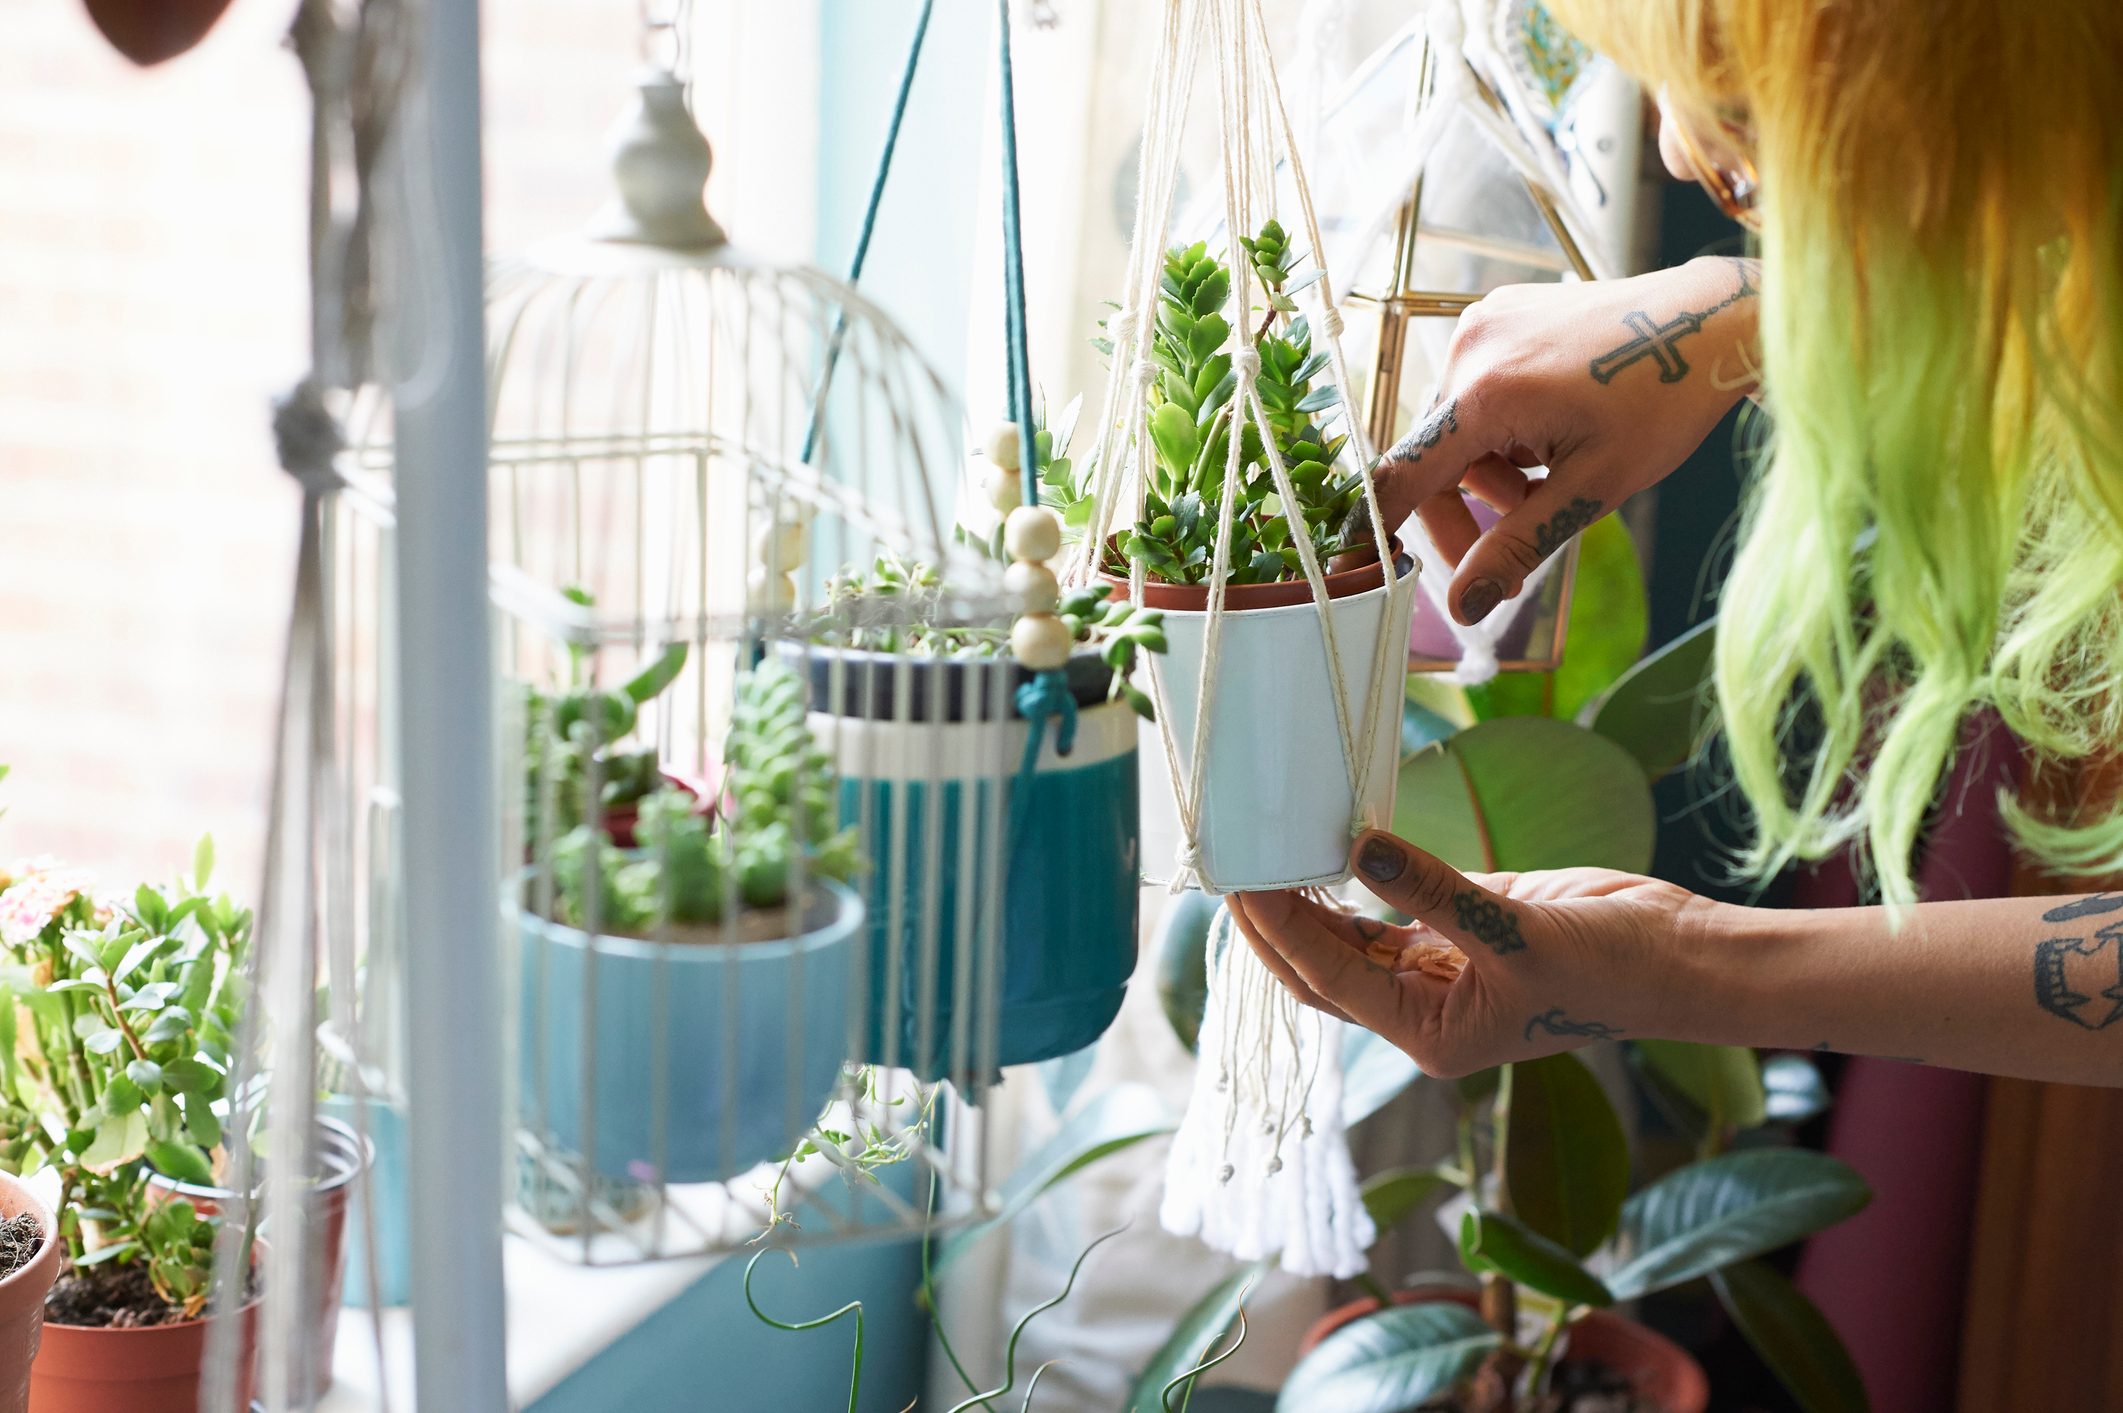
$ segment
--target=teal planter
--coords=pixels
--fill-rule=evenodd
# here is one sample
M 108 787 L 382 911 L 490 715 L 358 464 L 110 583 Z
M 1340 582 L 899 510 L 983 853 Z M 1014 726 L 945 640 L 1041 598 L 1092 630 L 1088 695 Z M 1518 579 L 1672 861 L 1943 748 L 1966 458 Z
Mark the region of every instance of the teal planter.
M 871 687 L 896 685 L 888 669 L 873 683 L 848 670 L 841 714 L 813 711 L 813 732 L 838 754 L 843 819 L 861 824 L 870 868 L 862 881 L 869 910 L 865 1060 L 906 1066 L 926 1078 L 969 1077 L 981 1068 L 984 1016 L 954 1005 L 957 995 L 992 995 L 994 967 L 1000 965 L 999 1006 L 992 1027 L 996 1066 L 1029 1064 L 1078 1051 L 1102 1035 L 1117 1014 L 1136 961 L 1140 860 L 1136 715 L 1123 703 L 1104 702 L 1104 672 L 1084 669 L 1080 658 L 1069 675 L 1081 706 L 1074 749 L 1061 757 L 1050 732 L 1028 784 L 1017 778 L 1029 727 L 1019 719 L 996 725 L 962 721 L 961 697 L 981 695 L 980 685 L 939 669 L 963 669 L 966 664 L 922 662 L 908 675 L 911 715 L 944 707 L 944 721 L 865 719 L 852 708 L 877 700 Z M 820 648 L 813 660 L 814 706 L 831 700 L 824 691 L 831 652 Z M 994 877 L 981 876 L 991 861 L 986 845 L 1000 834 L 1004 853 Z M 998 897 L 1001 910 L 994 958 L 983 955 Z
M 610 936 L 593 939 L 581 930 L 520 913 L 522 1036 L 519 1043 L 521 1104 L 527 1125 L 553 1147 L 581 1156 L 601 1175 L 647 1182 L 697 1182 L 723 1179 L 787 1153 L 814 1122 L 838 1085 L 851 1031 L 854 955 L 865 934 L 863 901 L 841 884 L 821 881 L 804 936 L 791 940 L 657 942 Z M 585 1037 L 585 999 L 594 988 L 594 1030 Z M 583 1114 L 585 1083 L 594 1086 L 594 1124 Z

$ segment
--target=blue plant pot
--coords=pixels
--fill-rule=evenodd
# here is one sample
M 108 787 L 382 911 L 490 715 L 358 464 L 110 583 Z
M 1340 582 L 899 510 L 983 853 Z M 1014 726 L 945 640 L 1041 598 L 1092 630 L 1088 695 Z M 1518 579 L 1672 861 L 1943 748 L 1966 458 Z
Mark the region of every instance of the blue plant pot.
M 521 1101 L 527 1122 L 551 1145 L 581 1156 L 601 1175 L 645 1181 L 694 1182 L 723 1179 L 785 1154 L 814 1123 L 838 1085 L 850 1033 L 854 952 L 864 935 L 863 901 L 850 889 L 828 880 L 809 911 L 807 932 L 797 938 L 718 942 L 716 929 L 703 929 L 701 941 L 656 942 L 588 933 L 521 913 Z M 586 1057 L 594 1059 L 594 1132 L 583 1114 Z M 584 1036 L 584 998 L 595 985 L 594 1035 Z
M 364 1127 L 375 1157 L 368 1178 L 368 1201 L 356 1200 L 348 1206 L 342 1298 L 345 1305 L 356 1308 L 406 1305 L 410 1300 L 409 1180 L 406 1121 L 402 1104 L 372 1099 L 358 1109 L 352 1097 L 334 1094 L 322 1099 L 319 1111 L 352 1127 Z M 375 1226 L 374 1240 L 377 1294 L 372 1300 L 369 1288 L 369 1240 L 365 1229 L 372 1218 Z
M 1103 1035 L 1119 1011 L 1136 959 L 1140 859 L 1136 717 L 1125 704 L 1096 703 L 1081 710 L 1074 749 L 1064 758 L 1047 739 L 1028 784 L 1017 779 L 1029 727 L 860 720 L 813 713 L 814 731 L 839 747 L 843 818 L 863 823 L 870 868 L 863 881 L 869 907 L 867 1060 L 906 1066 L 926 1078 L 964 1077 L 981 1069 L 985 1016 L 958 1013 L 957 994 L 992 995 L 982 941 L 999 888 L 1002 908 L 995 960 L 1000 964 L 1000 1005 L 992 1024 L 996 1066 L 1028 1064 L 1075 1052 Z M 999 877 L 986 876 L 988 840 L 1003 835 Z

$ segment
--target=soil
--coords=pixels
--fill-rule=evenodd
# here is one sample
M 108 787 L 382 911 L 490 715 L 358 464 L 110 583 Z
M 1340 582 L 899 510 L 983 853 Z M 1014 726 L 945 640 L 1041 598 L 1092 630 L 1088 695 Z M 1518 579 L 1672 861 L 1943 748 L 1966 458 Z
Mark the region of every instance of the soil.
M 1551 1392 L 1532 1407 L 1535 1413 L 1664 1413 L 1664 1406 L 1645 1401 L 1635 1396 L 1629 1380 L 1600 1364 L 1565 1362 L 1557 1366 L 1551 1382 Z M 1456 1399 L 1423 1404 L 1413 1413 L 1464 1413 L 1463 1406 Z
M 57 1281 L 46 1299 L 47 1321 L 70 1326 L 101 1328 L 143 1328 L 184 1322 L 183 1310 L 168 1305 L 154 1289 L 144 1265 L 106 1265 L 82 1274 L 69 1273 Z
M 40 1251 L 43 1240 L 43 1226 L 36 1214 L 24 1211 L 0 1222 L 0 1279 L 5 1279 L 28 1265 Z

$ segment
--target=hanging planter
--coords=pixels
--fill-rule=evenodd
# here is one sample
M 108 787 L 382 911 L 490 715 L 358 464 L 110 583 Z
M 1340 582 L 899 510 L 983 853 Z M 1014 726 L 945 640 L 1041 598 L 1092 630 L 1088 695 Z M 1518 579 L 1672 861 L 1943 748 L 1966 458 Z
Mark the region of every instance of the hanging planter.
M 725 1178 L 790 1151 L 835 1093 L 848 1049 L 855 947 L 863 934 L 863 903 L 843 881 L 858 872 L 851 834 L 833 828 L 831 766 L 805 733 L 802 685 L 786 667 L 769 662 L 740 677 L 725 748 L 725 797 L 708 817 L 688 791 L 666 788 L 641 800 L 637 849 L 620 849 L 601 828 L 581 824 L 551 845 L 545 865 L 525 876 L 520 921 L 521 1082 L 532 1127 L 543 1143 L 605 1177 L 645 1182 L 697 1182 Z
M 983 1037 L 992 1036 L 997 1067 L 1031 1063 L 1080 1050 L 1103 1034 L 1117 1014 L 1136 960 L 1138 889 L 1137 715 L 1126 701 L 1109 701 L 1113 672 L 1092 652 L 1071 657 L 1065 679 L 1078 712 L 1074 739 L 1065 755 L 1051 733 L 1043 739 L 1030 773 L 1019 770 L 1032 728 L 1013 705 L 1031 673 L 1001 661 L 902 656 L 786 643 L 783 651 L 808 658 L 813 735 L 838 753 L 842 818 L 862 823 L 870 866 L 863 883 L 869 916 L 863 1059 L 907 1067 L 926 1078 L 954 1076 L 983 1065 Z M 985 968 L 992 944 L 1001 987 L 953 985 L 962 968 Z M 998 879 L 984 875 L 994 856 L 971 844 L 997 829 L 1008 831 Z M 954 997 L 998 997 L 993 1017 L 958 1007 Z
M 317 1168 L 313 1183 L 307 1187 L 299 1227 L 310 1244 L 305 1267 L 314 1286 L 315 1304 L 310 1326 L 317 1336 L 313 1348 L 323 1356 L 313 1361 L 308 1399 L 320 1399 L 331 1387 L 330 1355 L 338 1324 L 346 1259 L 346 1234 L 354 1181 L 372 1166 L 374 1151 L 349 1125 L 328 1117 L 317 1118 Z M 149 1182 L 162 1193 L 183 1197 L 202 1215 L 241 1220 L 242 1196 L 235 1190 L 213 1184 L 182 1181 L 157 1173 Z

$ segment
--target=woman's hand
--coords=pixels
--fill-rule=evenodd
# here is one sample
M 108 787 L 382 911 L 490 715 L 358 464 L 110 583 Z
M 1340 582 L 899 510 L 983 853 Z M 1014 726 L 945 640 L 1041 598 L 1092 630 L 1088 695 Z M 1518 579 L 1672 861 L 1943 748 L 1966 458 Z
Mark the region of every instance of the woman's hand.
M 1660 957 L 1695 953 L 1691 940 L 1713 905 L 1672 884 L 1601 869 L 1468 876 L 1389 834 L 1372 831 L 1358 840 L 1353 856 L 1358 876 L 1382 900 L 1416 921 L 1404 927 L 1338 912 L 1290 892 L 1235 894 L 1226 899 L 1235 920 L 1261 960 L 1301 1001 L 1370 1028 L 1409 1054 L 1425 1072 L 1447 1078 L 1620 1035 L 1668 1033 L 1659 996 L 1679 994 L 1661 983 Z M 1455 979 L 1441 962 L 1448 942 L 1466 956 Z
M 1447 599 L 1457 619 L 1472 624 L 1518 593 L 1530 571 L 1586 525 L 1675 470 L 1753 383 L 1757 271 L 1752 261 L 1706 257 L 1673 269 L 1622 280 L 1516 286 L 1496 290 L 1466 311 L 1454 332 L 1434 409 L 1417 428 L 1383 455 L 1377 469 L 1381 510 L 1391 528 L 1418 511 L 1428 534 L 1457 569 Z M 1462 487 L 1504 515 L 1482 535 L 1459 493 Z M 1520 467 L 1547 466 L 1547 478 L 1530 482 Z

